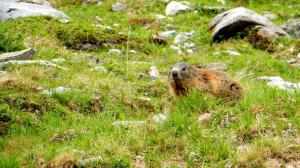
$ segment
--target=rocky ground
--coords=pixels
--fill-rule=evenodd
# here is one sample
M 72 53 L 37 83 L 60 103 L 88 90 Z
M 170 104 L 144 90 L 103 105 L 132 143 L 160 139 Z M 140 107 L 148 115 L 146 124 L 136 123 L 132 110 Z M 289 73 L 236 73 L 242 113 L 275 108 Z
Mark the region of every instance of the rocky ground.
M 167 167 L 281 167 L 298 168 L 300 164 L 300 44 L 300 3 L 296 0 L 255 1 L 249 0 L 211 0 L 180 2 L 163 0 L 114 1 L 80 0 L 30 0 L 2 0 L 0 4 L 0 89 L 0 167 Z M 245 88 L 245 98 L 233 105 L 197 92 L 193 92 L 184 98 L 174 101 L 169 93 L 168 82 L 168 74 L 172 65 L 177 62 L 186 62 L 196 66 L 226 71 Z

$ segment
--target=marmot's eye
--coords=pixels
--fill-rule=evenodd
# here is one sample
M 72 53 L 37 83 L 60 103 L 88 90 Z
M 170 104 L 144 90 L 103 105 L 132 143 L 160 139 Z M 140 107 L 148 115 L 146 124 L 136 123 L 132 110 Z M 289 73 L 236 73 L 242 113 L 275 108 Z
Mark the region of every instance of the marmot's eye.
M 186 68 L 185 67 L 181 70 L 186 71 Z

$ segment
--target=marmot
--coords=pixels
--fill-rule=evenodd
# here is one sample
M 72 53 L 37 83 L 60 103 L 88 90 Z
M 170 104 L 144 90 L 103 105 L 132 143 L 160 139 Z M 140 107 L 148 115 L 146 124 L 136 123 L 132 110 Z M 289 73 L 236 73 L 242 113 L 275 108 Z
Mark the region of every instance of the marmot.
M 175 98 L 184 95 L 189 91 L 194 89 L 202 92 L 207 93 L 215 97 L 222 98 L 228 98 L 231 100 L 240 100 L 243 96 L 243 89 L 239 83 L 235 81 L 227 74 L 223 72 L 215 70 L 206 69 L 198 68 L 191 66 L 186 63 L 176 63 L 172 68 L 169 79 L 169 85 L 172 93 Z

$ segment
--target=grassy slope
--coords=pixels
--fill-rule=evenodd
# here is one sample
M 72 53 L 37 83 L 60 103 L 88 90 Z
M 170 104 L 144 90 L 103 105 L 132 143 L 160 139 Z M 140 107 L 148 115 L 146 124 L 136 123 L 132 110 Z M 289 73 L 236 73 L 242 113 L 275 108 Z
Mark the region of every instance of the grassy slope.
M 128 21 L 132 18 L 153 19 L 152 13 L 159 14 L 163 12 L 165 7 L 164 3 L 147 0 L 130 3 L 126 12 L 111 12 L 110 7 L 113 2 L 105 2 L 103 6 L 92 5 L 68 6 L 58 7 L 72 18 L 72 25 L 64 25 L 54 20 L 43 17 L 21 19 L 0 23 L 0 29 L 7 33 L 21 36 L 28 46 L 35 47 L 38 51 L 36 59 L 66 58 L 66 62 L 58 64 L 69 69 L 65 71 L 37 66 L 15 66 L 4 69 L 17 81 L 0 86 L 0 113 L 13 117 L 5 136 L 0 137 L 0 167 L 14 167 L 20 165 L 35 168 L 42 157 L 48 165 L 55 156 L 65 151 L 84 150 L 86 154 L 76 157 L 81 158 L 100 155 L 103 159 L 93 165 L 107 167 L 125 167 L 132 166 L 136 156 L 143 156 L 148 167 L 159 167 L 163 165 L 176 165 L 185 163 L 192 167 L 223 167 L 233 165 L 259 167 L 269 158 L 276 158 L 283 164 L 300 159 L 299 142 L 300 121 L 299 117 L 300 99 L 299 94 L 292 94 L 268 88 L 265 83 L 255 81 L 256 76 L 271 75 L 279 75 L 290 81 L 300 81 L 300 69 L 289 67 L 285 61 L 296 53 L 289 53 L 288 49 L 294 46 L 299 51 L 299 41 L 286 39 L 280 40 L 284 47 L 278 47 L 276 52 L 271 54 L 253 48 L 246 42 L 236 39 L 210 45 L 210 38 L 207 29 L 213 15 L 190 13 L 174 16 L 172 21 L 166 19 L 160 22 L 154 22 L 150 29 L 135 25 L 130 25 Z M 152 80 L 147 78 L 137 79 L 138 74 L 146 71 L 152 65 L 157 65 L 162 75 L 166 76 L 172 64 L 179 61 L 184 61 L 195 65 L 213 62 L 223 62 L 229 65 L 228 72 L 240 81 L 246 90 L 245 98 L 233 107 L 216 100 L 207 100 L 200 95 L 195 93 L 176 103 L 170 108 L 170 98 L 166 78 Z M 56 35 L 57 29 L 74 25 L 90 28 L 92 24 L 97 23 L 95 16 L 103 18 L 103 25 L 112 25 L 119 22 L 119 27 L 114 28 L 115 32 L 123 32 L 132 44 L 128 46 L 124 43 L 113 46 L 126 52 L 127 47 L 137 50 L 137 54 L 129 54 L 121 57 L 107 53 L 109 47 L 93 52 L 78 51 L 66 49 Z M 149 42 L 149 38 L 152 34 L 163 30 L 170 23 L 169 30 L 186 31 L 196 30 L 196 34 L 191 40 L 199 49 L 192 55 L 178 55 L 168 47 L 160 46 Z M 280 24 L 294 15 L 299 15 L 300 6 L 294 1 L 267 1 L 251 2 L 244 6 L 261 13 L 269 11 L 278 15 L 275 23 Z M 72 88 L 73 92 L 48 96 L 34 92 L 32 88 L 39 87 L 49 89 L 61 86 Z M 115 127 L 111 124 L 118 120 L 148 120 L 146 125 L 127 128 Z M 92 72 L 89 57 L 98 58 L 104 61 L 100 64 L 109 69 L 108 73 Z M 195 124 L 198 116 L 206 111 L 213 114 L 213 121 L 205 128 Z M 156 124 L 151 121 L 153 114 L 163 113 L 166 108 L 171 111 L 171 118 L 164 123 Z M 51 137 L 56 134 L 60 135 L 73 129 L 77 136 L 61 142 L 51 142 Z M 215 55 L 215 51 L 222 51 L 228 49 L 238 50 L 242 56 L 236 57 L 227 54 Z M 202 5 L 219 5 L 218 2 L 206 0 Z M 152 102 L 143 101 L 139 97 L 150 97 Z M 90 103 L 99 97 L 101 105 Z M 249 150 L 239 151 L 240 146 L 248 146 Z M 228 2 L 227 7 L 233 7 L 238 4 Z M 287 8 L 290 4 L 295 8 Z M 101 107 L 101 112 L 96 111 Z

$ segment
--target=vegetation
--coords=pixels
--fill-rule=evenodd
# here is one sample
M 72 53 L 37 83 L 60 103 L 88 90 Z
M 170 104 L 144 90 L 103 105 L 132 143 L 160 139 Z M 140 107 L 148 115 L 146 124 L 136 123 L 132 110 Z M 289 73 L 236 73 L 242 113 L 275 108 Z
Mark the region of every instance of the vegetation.
M 266 163 L 271 159 L 276 160 L 283 165 L 300 160 L 300 112 L 300 94 L 288 92 L 268 87 L 265 83 L 255 80 L 259 76 L 280 76 L 287 81 L 300 82 L 300 69 L 289 66 L 286 60 L 295 57 L 300 51 L 300 41 L 292 38 L 281 38 L 273 49 L 272 53 L 256 48 L 243 39 L 235 38 L 218 43 L 211 43 L 208 25 L 215 15 L 203 12 L 190 12 L 159 20 L 153 14 L 164 14 L 165 4 L 159 1 L 146 0 L 130 1 L 126 10 L 121 12 L 111 12 L 111 5 L 116 1 L 105 1 L 103 5 L 91 4 L 82 4 L 78 1 L 64 0 L 53 0 L 55 7 L 65 12 L 73 21 L 67 25 L 48 17 L 21 18 L 0 23 L 0 52 L 20 50 L 25 47 L 35 47 L 38 51 L 34 59 L 50 60 L 63 57 L 65 61 L 57 64 L 68 69 L 64 70 L 34 65 L 9 66 L 4 69 L 9 74 L 4 83 L 0 77 L 0 167 L 38 167 L 56 165 L 62 161 L 78 165 L 82 159 L 97 157 L 102 157 L 84 167 L 137 167 L 144 164 L 148 167 L 176 167 L 180 166 L 197 167 L 266 167 Z M 168 88 L 167 76 L 173 63 L 185 61 L 196 66 L 214 62 L 222 62 L 228 65 L 228 72 L 245 87 L 245 98 L 234 105 L 194 92 L 177 101 L 173 101 Z M 242 5 L 261 14 L 268 10 L 279 17 L 273 22 L 279 25 L 291 18 L 299 16 L 300 7 L 297 0 L 284 1 L 280 0 L 272 1 L 264 0 L 254 1 L 250 0 L 244 1 L 226 1 L 226 7 L 231 8 Z M 151 42 L 152 35 L 165 30 L 175 30 L 179 32 L 196 32 L 190 41 L 197 45 L 194 54 L 180 55 L 169 47 L 173 42 L 173 38 L 167 39 L 167 45 L 161 45 Z M 206 126 L 202 126 L 197 123 L 198 116 L 205 113 L 212 113 L 212 121 Z M 162 78 L 152 79 L 145 75 L 152 65 L 158 66 Z M 51 90 L 61 86 L 70 89 L 65 92 L 46 95 L 39 90 Z M 153 115 L 169 112 L 169 117 L 166 121 L 157 123 L 152 120 Z M 125 126 L 113 124 L 118 121 L 146 121 L 146 124 Z M 191 0 L 198 7 L 206 5 L 222 5 L 214 0 L 201 1 Z M 113 47 L 122 50 L 121 56 L 107 52 Z M 232 56 L 224 51 L 237 50 L 241 56 Z M 112 26 L 113 30 L 103 30 L 94 25 Z M 106 68 L 108 72 L 91 70 L 100 65 Z M 92 49 L 85 50 L 77 45 L 92 44 Z M 103 22 L 97 21 L 96 16 L 102 18 Z M 129 52 L 135 49 L 137 53 Z

